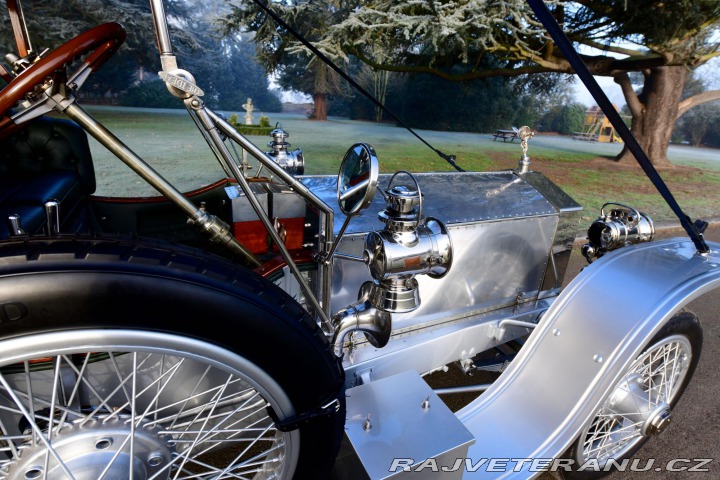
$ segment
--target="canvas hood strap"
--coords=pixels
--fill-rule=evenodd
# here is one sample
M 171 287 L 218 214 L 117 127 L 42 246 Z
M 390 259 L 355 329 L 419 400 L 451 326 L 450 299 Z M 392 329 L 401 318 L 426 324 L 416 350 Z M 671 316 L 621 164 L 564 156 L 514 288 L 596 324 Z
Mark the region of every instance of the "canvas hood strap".
M 571 43 L 547 7 L 542 0 L 527 0 L 527 2 L 588 90 L 604 113 L 648 177 L 674 213 L 693 242 L 699 253 L 706 253 L 710 251 L 703 237 L 703 233 L 708 225 L 704 220 L 698 220 L 693 223 L 689 216 L 684 213 L 666 184 L 608 98 L 573 47 Z

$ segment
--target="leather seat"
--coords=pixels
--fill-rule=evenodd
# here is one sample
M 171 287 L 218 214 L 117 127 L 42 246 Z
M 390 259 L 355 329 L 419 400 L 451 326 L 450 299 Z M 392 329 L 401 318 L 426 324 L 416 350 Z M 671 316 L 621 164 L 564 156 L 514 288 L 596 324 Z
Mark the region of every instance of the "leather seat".
M 61 232 L 73 231 L 78 223 L 82 223 L 88 196 L 96 190 L 95 174 L 86 133 L 72 121 L 47 117 L 43 117 L 34 121 L 14 136 L 0 142 L 0 238 L 7 238 L 10 234 L 8 215 L 19 214 L 25 232 L 32 235 L 42 233 L 46 222 L 43 204 L 51 198 L 60 202 Z

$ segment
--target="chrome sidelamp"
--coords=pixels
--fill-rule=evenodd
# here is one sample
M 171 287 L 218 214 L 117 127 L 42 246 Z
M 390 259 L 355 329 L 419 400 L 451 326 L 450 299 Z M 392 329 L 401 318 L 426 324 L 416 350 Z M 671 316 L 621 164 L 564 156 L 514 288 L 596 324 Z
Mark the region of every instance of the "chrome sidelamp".
M 348 335 L 355 331 L 362 331 L 374 347 L 384 347 L 389 340 L 392 328 L 391 314 L 411 312 L 420 306 L 420 295 L 416 276 L 425 274 L 433 278 L 442 278 L 451 267 L 453 256 L 452 243 L 446 227 L 442 222 L 434 218 L 422 218 L 422 196 L 418 182 L 410 173 L 401 171 L 392 176 L 383 195 L 387 206 L 377 215 L 385 225 L 383 230 L 370 232 L 365 241 L 363 261 L 369 268 L 373 281 L 365 283 L 360 289 L 358 301 L 337 313 L 333 318 L 335 333 L 333 340 L 336 354 L 341 355 Z M 399 174 L 408 175 L 413 180 L 411 185 L 392 185 Z
M 305 167 L 303 153 L 301 149 L 290 150 L 291 144 L 286 141 L 290 135 L 277 124 L 276 128 L 272 130 L 270 134 L 273 140 L 267 144 L 272 150 L 265 153 L 286 171 L 293 175 L 303 175 Z
M 364 261 L 368 266 L 374 281 L 375 299 L 376 307 L 392 313 L 401 313 L 413 311 L 421 305 L 415 275 L 426 274 L 433 278 L 440 278 L 446 274 L 452 263 L 452 244 L 445 224 L 434 218 L 422 218 L 422 199 L 419 185 L 413 176 L 406 172 L 398 172 L 391 179 L 385 194 L 387 207 L 377 215 L 385 225 L 384 230 L 369 233 L 365 241 Z M 397 175 L 403 173 L 410 176 L 415 186 L 400 185 L 391 186 Z
M 608 252 L 625 246 L 652 241 L 655 234 L 654 224 L 650 217 L 634 208 L 615 203 L 606 203 L 601 209 L 600 217 L 592 223 L 588 230 L 588 243 L 582 247 L 582 253 L 590 264 L 594 258 L 599 258 Z M 612 206 L 608 213 L 604 212 L 608 206 Z

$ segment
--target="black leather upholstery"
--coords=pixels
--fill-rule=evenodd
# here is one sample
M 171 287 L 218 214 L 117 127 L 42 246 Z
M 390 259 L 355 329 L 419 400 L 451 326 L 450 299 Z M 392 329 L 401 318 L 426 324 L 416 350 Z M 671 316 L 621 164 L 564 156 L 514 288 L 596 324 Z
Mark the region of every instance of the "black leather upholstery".
M 45 223 L 44 202 L 50 198 L 60 201 L 61 227 L 71 225 L 76 219 L 88 196 L 95 191 L 95 174 L 86 133 L 78 126 L 67 120 L 43 117 L 33 122 L 14 136 L 0 142 L 0 238 L 8 238 L 9 232 L 8 215 L 19 214 L 25 231 L 31 234 L 40 232 Z

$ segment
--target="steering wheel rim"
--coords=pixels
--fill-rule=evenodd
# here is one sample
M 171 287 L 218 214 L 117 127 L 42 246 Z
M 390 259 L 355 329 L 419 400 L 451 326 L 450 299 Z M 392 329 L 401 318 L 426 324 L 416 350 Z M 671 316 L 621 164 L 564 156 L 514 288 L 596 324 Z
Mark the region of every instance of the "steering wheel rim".
M 37 85 L 43 83 L 46 78 L 76 59 L 88 53 L 93 52 L 83 61 L 93 72 L 99 68 L 114 54 L 124 41 L 126 36 L 125 30 L 119 23 L 109 22 L 95 27 L 80 34 L 57 48 L 14 78 L 5 88 L 0 91 L 0 111 L 5 117 L 10 109 Z

